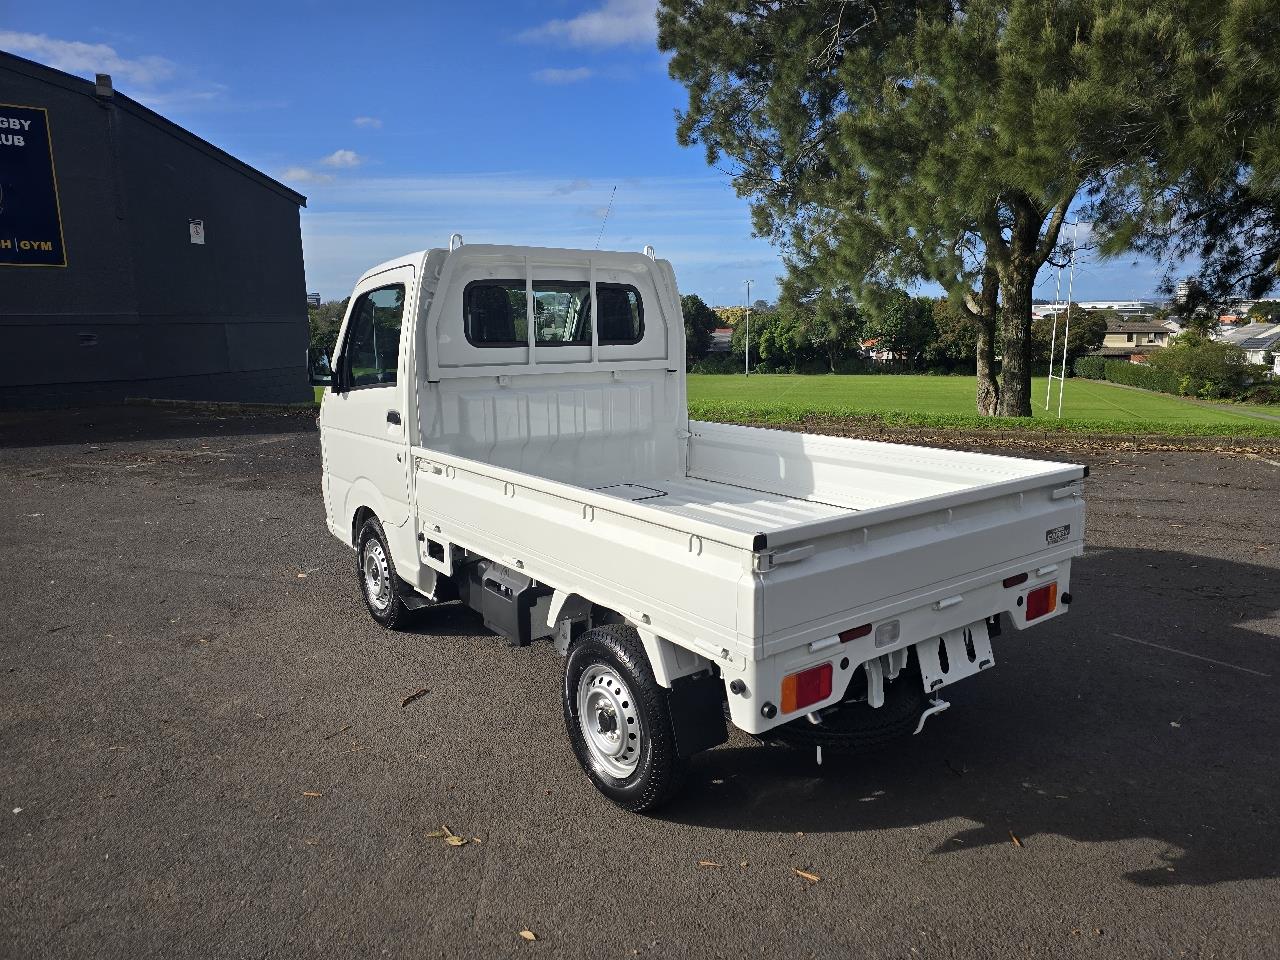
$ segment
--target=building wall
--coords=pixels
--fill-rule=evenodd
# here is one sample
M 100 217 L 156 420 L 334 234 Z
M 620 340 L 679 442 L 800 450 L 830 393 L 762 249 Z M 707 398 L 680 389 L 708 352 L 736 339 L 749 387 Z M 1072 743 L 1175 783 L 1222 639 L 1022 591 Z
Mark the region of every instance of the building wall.
M 9 362 L 0 366 L 0 406 L 42 406 L 105 402 L 137 397 L 289 402 L 311 399 L 306 369 L 308 336 L 298 197 L 122 97 L 106 102 L 94 96 L 92 84 L 6 56 L 0 56 L 0 82 L 5 102 L 48 109 L 68 266 L 64 267 L 0 266 L 0 325 Z M 206 244 L 190 243 L 189 219 L 205 220 Z
M 1138 345 L 1157 345 L 1162 346 L 1166 344 L 1168 337 L 1167 333 L 1136 333 L 1130 334 L 1122 332 L 1108 332 L 1104 337 L 1103 346 L 1123 348 Z

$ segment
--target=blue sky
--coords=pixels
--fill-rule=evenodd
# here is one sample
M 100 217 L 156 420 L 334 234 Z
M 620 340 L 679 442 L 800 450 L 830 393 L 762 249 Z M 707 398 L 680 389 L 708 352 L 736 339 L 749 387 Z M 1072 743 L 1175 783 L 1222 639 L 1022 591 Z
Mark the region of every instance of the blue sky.
M 460 231 L 468 241 L 592 247 L 614 187 L 618 188 L 600 247 L 637 250 L 648 242 L 674 264 L 683 292 L 697 292 L 713 304 L 741 303 L 746 278 L 753 280 L 753 296 L 774 297 L 781 263 L 767 241 L 752 237 L 747 201 L 735 197 L 728 175 L 707 167 L 702 149 L 677 146 L 673 111 L 685 103 L 684 89 L 670 79 L 654 39 L 653 0 L 525 0 L 380 4 L 222 1 L 216 4 L 68 0 L 52 4 L 7 4 L 0 48 L 84 76 L 107 71 L 124 92 L 308 196 L 302 222 L 308 288 L 328 298 L 344 296 L 365 267 L 408 250 L 445 244 L 450 233 Z M 1155 264 L 1124 260 L 1086 265 L 1077 277 L 1076 299 L 1149 295 L 1159 276 Z M 1036 295 L 1053 298 L 1053 280 L 1046 271 Z

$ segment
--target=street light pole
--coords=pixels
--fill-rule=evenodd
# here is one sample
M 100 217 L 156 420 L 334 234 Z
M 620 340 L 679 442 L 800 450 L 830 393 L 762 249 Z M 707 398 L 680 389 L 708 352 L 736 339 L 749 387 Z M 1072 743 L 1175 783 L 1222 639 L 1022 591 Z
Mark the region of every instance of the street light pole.
M 752 282 L 751 280 L 745 281 L 746 287 L 746 303 L 745 326 L 744 340 L 745 344 L 744 357 L 744 375 L 748 377 L 750 372 L 749 353 L 750 315 L 751 309 L 750 289 Z

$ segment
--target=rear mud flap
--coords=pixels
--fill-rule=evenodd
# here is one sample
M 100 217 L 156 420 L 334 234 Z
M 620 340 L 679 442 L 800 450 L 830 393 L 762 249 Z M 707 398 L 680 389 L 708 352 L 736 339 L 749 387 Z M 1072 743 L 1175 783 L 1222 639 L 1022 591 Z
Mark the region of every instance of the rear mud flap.
M 995 665 L 986 621 L 982 620 L 917 643 L 915 648 L 925 691 L 930 694 L 943 687 Z

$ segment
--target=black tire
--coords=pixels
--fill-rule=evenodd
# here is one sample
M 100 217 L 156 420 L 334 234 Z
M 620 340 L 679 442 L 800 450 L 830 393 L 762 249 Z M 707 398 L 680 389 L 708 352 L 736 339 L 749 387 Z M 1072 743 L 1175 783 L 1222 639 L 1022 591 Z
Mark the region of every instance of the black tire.
M 761 740 L 777 742 L 800 749 L 812 749 L 820 745 L 826 751 L 853 756 L 877 752 L 913 735 L 921 715 L 928 704 L 914 656 L 895 680 L 885 682 L 885 703 L 879 708 L 872 708 L 865 702 L 847 702 L 825 717 L 822 725 L 814 725 L 802 717 L 760 735 Z
M 367 608 L 373 619 L 387 630 L 405 630 L 415 618 L 415 611 L 409 609 L 404 602 L 402 594 L 405 588 L 397 573 L 382 526 L 376 517 L 370 517 L 360 529 L 356 543 L 356 569 L 358 583 Z M 379 583 L 383 584 L 381 574 L 385 574 L 385 595 L 380 588 L 375 596 L 370 574 L 366 566 L 372 556 L 374 565 L 380 567 Z
M 585 773 L 598 790 L 622 808 L 634 813 L 652 810 L 678 793 L 684 777 L 686 763 L 677 756 L 665 689 L 657 683 L 637 632 L 628 626 L 612 624 L 597 627 L 583 634 L 572 644 L 566 660 L 562 698 L 566 729 L 576 756 Z M 609 767 L 609 759 L 598 754 L 589 742 L 579 715 L 580 684 L 589 673 L 612 673 L 619 686 L 606 676 L 599 679 L 598 697 L 617 700 L 624 709 L 612 719 L 622 731 L 635 729 L 636 756 L 618 759 L 618 766 L 635 765 L 627 774 Z M 596 683 L 588 683 L 585 691 L 596 690 Z M 622 720 L 635 721 L 631 727 L 624 726 Z

